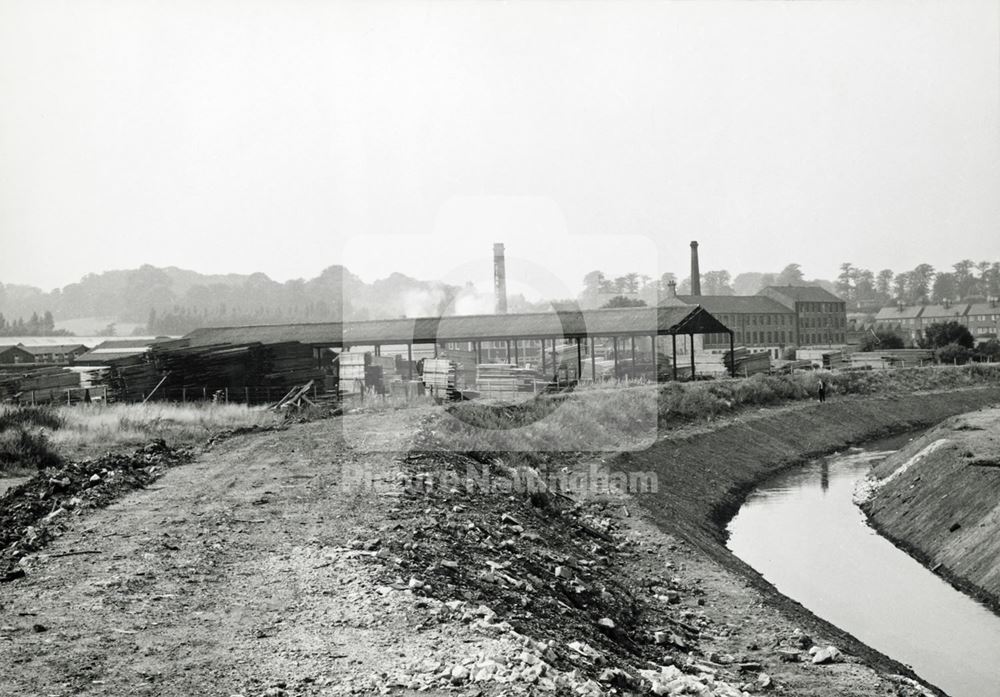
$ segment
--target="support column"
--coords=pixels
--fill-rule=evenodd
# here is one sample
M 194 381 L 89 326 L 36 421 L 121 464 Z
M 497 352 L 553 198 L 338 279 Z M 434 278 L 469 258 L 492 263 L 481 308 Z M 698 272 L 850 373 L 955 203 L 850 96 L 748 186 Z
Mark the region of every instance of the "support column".
M 619 378 L 619 365 L 618 344 L 618 340 L 616 336 L 613 339 L 613 364 L 614 376 L 616 380 Z
M 519 366 L 519 343 L 517 339 L 513 339 L 514 359 L 514 364 Z
M 691 372 L 691 379 L 693 380 L 695 376 L 695 354 L 694 333 L 689 334 L 690 340 L 691 354 L 690 358 Z
M 590 339 L 590 351 L 592 374 L 592 381 L 596 384 L 596 340 L 593 336 Z
M 673 378 L 676 382 L 677 378 L 677 360 L 676 339 L 676 335 L 671 333 L 672 349 L 672 368 Z
M 543 337 L 541 340 L 541 360 L 542 366 L 541 371 L 544 377 L 546 374 L 546 362 L 545 340 Z
M 630 338 L 631 347 L 632 375 L 635 376 L 636 372 L 636 346 L 635 337 L 633 334 Z
M 577 381 L 579 382 L 582 377 L 582 338 L 578 337 L 576 341 L 577 345 Z
M 651 353 L 652 379 L 655 383 L 658 381 L 657 358 L 656 334 L 650 335 L 651 345 Z
M 730 367 L 731 377 L 736 377 L 735 355 L 734 348 L 734 333 L 731 329 L 729 332 L 730 346 Z
M 511 343 L 509 339 L 505 341 L 506 347 L 506 361 L 509 365 L 511 362 Z
M 413 363 L 412 342 L 407 344 L 408 368 L 408 380 L 411 381 L 413 380 Z

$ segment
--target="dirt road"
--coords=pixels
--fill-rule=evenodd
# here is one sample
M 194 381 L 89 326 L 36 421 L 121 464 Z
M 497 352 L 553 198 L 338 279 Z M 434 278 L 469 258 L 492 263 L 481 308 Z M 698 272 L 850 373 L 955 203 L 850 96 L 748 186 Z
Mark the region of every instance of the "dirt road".
M 67 532 L 30 563 L 28 577 L 0 588 L 0 695 L 128 694 L 185 695 L 273 694 L 344 690 L 364 684 L 364 676 L 396 662 L 415 660 L 456 639 L 425 630 L 400 643 L 397 631 L 407 626 L 412 596 L 379 594 L 370 576 L 375 559 L 347 547 L 350 540 L 376 537 L 389 507 L 372 500 L 375 494 L 341 495 L 336 488 L 350 467 L 392 479 L 393 455 L 360 453 L 345 446 L 333 420 L 293 426 L 291 430 L 235 438 L 218 444 L 189 465 L 172 470 L 151 487 L 73 522 Z M 403 452 L 425 412 L 410 411 L 371 416 L 369 440 L 385 451 Z

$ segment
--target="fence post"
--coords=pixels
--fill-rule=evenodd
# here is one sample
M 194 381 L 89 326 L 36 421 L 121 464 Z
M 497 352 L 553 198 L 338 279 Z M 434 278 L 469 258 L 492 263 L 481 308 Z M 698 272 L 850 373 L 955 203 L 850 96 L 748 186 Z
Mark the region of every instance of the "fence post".
M 227 405 L 229 402 L 229 396 L 228 387 L 226 387 L 224 392 L 225 402 Z
M 182 387 L 182 403 L 186 403 L 186 387 Z
M 249 391 L 248 385 L 247 387 L 246 385 L 244 389 L 245 393 L 245 404 L 248 405 L 250 404 Z

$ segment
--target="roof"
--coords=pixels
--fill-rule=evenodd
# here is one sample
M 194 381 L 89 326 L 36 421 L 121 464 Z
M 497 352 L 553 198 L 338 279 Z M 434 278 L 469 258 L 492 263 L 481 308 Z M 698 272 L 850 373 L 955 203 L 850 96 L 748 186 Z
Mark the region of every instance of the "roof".
M 843 300 L 827 290 L 819 286 L 797 286 L 788 285 L 784 286 L 767 286 L 758 291 L 758 294 L 764 294 L 769 296 L 780 295 L 785 297 L 794 302 L 844 302 Z
M 271 325 L 197 329 L 185 336 L 192 346 L 222 343 L 244 343 L 257 342 L 269 344 L 293 341 L 319 346 L 425 343 L 452 341 L 551 338 L 555 337 L 580 338 L 592 336 L 706 333 L 727 332 L 727 328 L 703 308 L 695 306 L 675 307 L 646 307 L 497 315 L 472 315 L 334 323 Z
M 728 314 L 760 314 L 771 313 L 792 314 L 793 310 L 767 296 L 725 296 L 721 295 L 703 296 L 682 295 L 677 297 L 690 305 L 700 305 L 713 315 Z
M 926 305 L 923 310 L 922 319 L 936 318 L 945 319 L 963 316 L 968 312 L 969 304 L 959 303 L 948 306 L 940 305 Z
M 64 344 L 62 345 L 49 345 L 21 346 L 26 350 L 34 355 L 53 353 L 70 353 L 81 349 L 86 351 L 87 347 L 82 344 Z
M 1000 314 L 1000 305 L 988 302 L 983 302 L 981 303 L 974 303 L 969 306 L 968 311 L 968 315 L 987 315 Z
M 892 321 L 906 319 L 914 319 L 920 317 L 924 309 L 924 306 L 916 305 L 892 305 L 881 308 L 875 316 L 875 321 Z
M 144 353 L 153 345 L 161 341 L 167 341 L 171 339 L 113 339 L 102 342 L 91 350 L 77 357 L 73 363 L 84 365 L 101 365 L 112 359 L 122 358 L 137 355 Z

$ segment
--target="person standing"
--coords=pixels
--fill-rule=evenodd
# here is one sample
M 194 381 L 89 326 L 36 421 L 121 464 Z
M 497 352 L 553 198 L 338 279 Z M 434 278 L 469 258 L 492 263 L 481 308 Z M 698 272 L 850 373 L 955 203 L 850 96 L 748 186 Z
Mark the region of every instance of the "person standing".
M 820 382 L 818 392 L 819 401 L 822 403 L 825 402 L 826 394 L 826 388 L 825 381 L 821 379 Z

